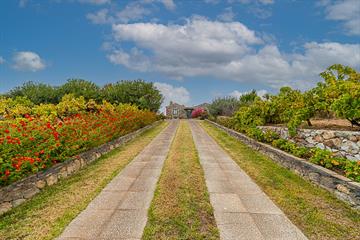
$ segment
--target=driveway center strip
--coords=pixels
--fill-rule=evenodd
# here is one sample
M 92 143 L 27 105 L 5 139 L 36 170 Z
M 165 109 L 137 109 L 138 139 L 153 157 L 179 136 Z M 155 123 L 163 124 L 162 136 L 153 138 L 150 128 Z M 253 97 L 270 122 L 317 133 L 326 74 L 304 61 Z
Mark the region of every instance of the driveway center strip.
M 178 126 L 178 121 L 171 121 L 168 127 L 162 132 L 138 155 L 134 159 L 119 175 L 114 178 L 92 202 L 88 206 L 85 210 L 81 213 L 71 222 L 58 239 L 141 239 L 147 220 L 147 214 L 161 170 Z
M 200 127 L 198 122 L 191 121 L 191 128 L 195 144 L 199 154 L 201 164 L 204 170 L 206 183 L 210 196 L 210 200 L 214 210 L 215 219 L 220 232 L 220 238 L 224 240 L 231 239 L 248 239 L 254 240 L 258 239 L 297 240 L 307 239 L 299 229 L 294 225 L 290 221 L 284 214 L 251 179 L 213 139 Z

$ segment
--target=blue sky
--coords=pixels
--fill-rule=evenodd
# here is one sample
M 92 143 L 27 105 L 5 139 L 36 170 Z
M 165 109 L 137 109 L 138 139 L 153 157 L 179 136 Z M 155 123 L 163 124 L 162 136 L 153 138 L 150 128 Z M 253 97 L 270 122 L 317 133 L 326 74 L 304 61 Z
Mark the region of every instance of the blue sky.
M 304 90 L 315 85 L 319 79 L 318 74 L 331 64 L 340 63 L 360 69 L 360 0 L 323 1 L 299 0 L 153 0 L 125 1 L 103 0 L 3 0 L 0 3 L 0 92 L 4 92 L 29 80 L 57 85 L 64 83 L 68 78 L 80 78 L 90 80 L 100 85 L 124 79 L 141 79 L 154 82 L 165 96 L 165 103 L 172 100 L 189 105 L 210 101 L 215 97 L 228 95 L 237 96 L 254 88 L 261 93 L 276 93 L 280 87 L 287 85 Z

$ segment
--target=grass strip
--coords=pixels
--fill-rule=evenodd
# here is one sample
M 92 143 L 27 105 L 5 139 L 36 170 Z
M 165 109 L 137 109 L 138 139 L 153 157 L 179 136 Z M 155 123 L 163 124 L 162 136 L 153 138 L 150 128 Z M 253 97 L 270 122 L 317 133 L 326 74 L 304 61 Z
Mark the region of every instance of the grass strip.
M 201 122 L 201 126 L 216 140 L 218 144 L 226 150 L 237 163 L 287 215 L 291 221 L 299 227 L 309 239 L 336 239 L 347 240 L 360 239 L 360 212 L 350 208 L 347 204 L 339 200 L 331 193 L 309 182 L 287 169 L 277 164 L 267 157 L 255 151 L 230 135 L 206 122 Z
M 217 229 L 204 178 L 204 174 L 200 164 L 198 155 L 192 137 L 191 131 L 187 121 L 181 121 L 163 168 L 148 215 L 148 221 L 144 231 L 143 239 L 193 239 L 219 239 L 219 234 Z
M 0 239 L 29 239 L 33 240 L 38 239 L 52 239 L 60 234 L 67 225 L 86 207 L 111 180 L 114 177 L 157 135 L 166 127 L 168 123 L 164 122 L 146 131 L 131 141 L 103 156 L 92 164 L 81 170 L 77 173 L 61 181 L 57 184 L 46 188 L 32 199 L 0 217 Z

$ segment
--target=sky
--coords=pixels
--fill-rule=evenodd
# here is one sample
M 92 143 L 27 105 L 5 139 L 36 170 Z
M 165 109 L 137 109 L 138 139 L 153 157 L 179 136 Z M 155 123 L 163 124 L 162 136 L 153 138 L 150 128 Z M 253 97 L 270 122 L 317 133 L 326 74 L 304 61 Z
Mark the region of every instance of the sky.
M 79 78 L 92 81 L 101 86 L 121 80 L 142 79 L 153 82 L 165 97 L 164 105 L 171 101 L 187 105 L 196 105 L 223 96 L 238 96 L 253 89 L 257 90 L 259 94 L 277 93 L 280 87 L 287 86 L 303 90 L 313 87 L 320 79 L 319 74 L 332 64 L 339 63 L 360 70 L 360 0 L 154 0 L 116 1 L 112 0 L 0 0 L 0 94 L 29 81 L 60 85 L 70 78 Z

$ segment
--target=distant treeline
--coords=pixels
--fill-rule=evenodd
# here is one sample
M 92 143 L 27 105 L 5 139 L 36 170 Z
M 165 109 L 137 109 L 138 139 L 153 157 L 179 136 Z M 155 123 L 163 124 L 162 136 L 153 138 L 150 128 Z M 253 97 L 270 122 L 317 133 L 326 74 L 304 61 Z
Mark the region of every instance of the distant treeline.
M 60 102 L 63 96 L 67 94 L 73 94 L 76 98 L 81 96 L 88 100 L 92 99 L 99 103 L 105 100 L 113 104 L 126 103 L 137 105 L 140 109 L 147 109 L 154 112 L 158 111 L 163 101 L 163 97 L 158 89 L 150 82 L 146 82 L 142 80 L 125 81 L 121 81 L 103 86 L 103 88 L 90 81 L 79 79 L 69 79 L 66 83 L 60 86 L 52 86 L 48 84 L 41 83 L 27 82 L 20 86 L 14 88 L 2 96 L 5 97 L 13 98 L 20 97 L 26 97 L 32 102 L 37 105 L 41 104 L 50 103 L 56 104 Z

